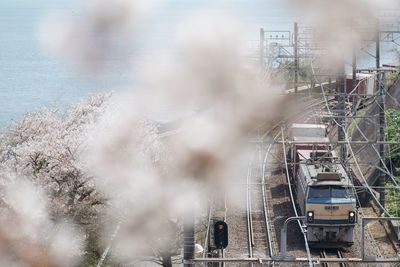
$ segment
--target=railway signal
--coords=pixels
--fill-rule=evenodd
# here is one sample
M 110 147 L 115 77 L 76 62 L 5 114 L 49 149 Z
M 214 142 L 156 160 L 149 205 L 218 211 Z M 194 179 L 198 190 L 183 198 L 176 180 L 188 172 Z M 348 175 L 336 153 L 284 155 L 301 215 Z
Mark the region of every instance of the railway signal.
M 227 247 L 228 243 L 228 225 L 223 221 L 217 221 L 214 225 L 214 242 L 217 249 L 223 249 Z

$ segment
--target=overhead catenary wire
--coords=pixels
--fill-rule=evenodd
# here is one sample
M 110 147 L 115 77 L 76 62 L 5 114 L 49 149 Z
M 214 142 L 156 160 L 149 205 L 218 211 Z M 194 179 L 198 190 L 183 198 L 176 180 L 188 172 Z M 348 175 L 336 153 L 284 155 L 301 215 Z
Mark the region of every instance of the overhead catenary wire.
M 364 182 L 370 193 L 373 197 L 377 203 L 379 205 L 382 207 L 379 202 L 376 198 L 368 184 L 355 157 L 354 153 L 349 142 L 348 134 L 347 134 L 345 130 L 344 129 L 344 134 L 345 140 L 348 144 L 350 152 L 356 164 L 358 170 Z M 336 120 L 333 115 L 332 110 L 331 112 L 325 93 L 325 89 L 324 91 L 323 85 L 321 85 L 321 89 L 324 97 L 326 106 L 328 111 L 331 115 L 333 120 L 337 126 L 338 127 L 343 127 Z M 377 246 L 376 242 L 373 237 L 371 233 L 367 230 L 369 240 L 373 243 L 374 243 L 374 247 L 377 249 L 375 250 L 381 258 L 382 254 L 380 251 L 379 246 Z M 361 202 L 360 201 L 356 193 L 355 195 L 359 204 Z M 359 211 L 362 217 L 364 217 L 362 209 Z M 354 181 L 352 184 L 354 192 L 355 192 L 354 183 Z M 313 67 L 311 64 L 311 68 L 313 72 Z M 385 211 L 387 210 L 383 208 Z
M 388 211 L 382 206 L 369 186 L 363 173 L 362 172 L 357 160 L 354 154 L 352 147 L 351 147 L 348 135 L 345 130 L 344 133 L 345 141 L 347 144 L 350 152 L 362 179 L 364 183 L 371 195 L 374 199 L 379 207 L 386 213 L 389 215 Z M 332 119 L 337 126 L 343 128 L 343 126 L 338 123 L 333 114 L 330 108 L 326 98 L 325 91 L 322 84 L 320 84 L 321 89 L 323 94 L 328 112 L 331 115 Z M 314 73 L 314 71 L 313 66 L 311 63 L 311 68 Z
M 373 150 L 375 151 L 379 159 L 382 164 L 383 168 L 384 166 L 385 174 L 386 174 L 390 177 L 392 181 L 395 185 L 397 188 L 399 185 L 396 178 L 392 173 L 387 167 L 385 162 L 380 155 L 378 150 L 372 145 Z M 355 123 L 355 126 L 363 137 L 366 139 L 368 139 L 367 138 L 359 127 L 357 123 Z M 376 168 L 381 169 L 379 166 L 376 166 Z

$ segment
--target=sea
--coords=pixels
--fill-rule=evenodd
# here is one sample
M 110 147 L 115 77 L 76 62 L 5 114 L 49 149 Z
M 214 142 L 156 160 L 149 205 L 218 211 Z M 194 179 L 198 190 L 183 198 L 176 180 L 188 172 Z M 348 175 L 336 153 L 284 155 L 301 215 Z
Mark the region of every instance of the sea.
M 135 90 L 135 70 L 140 69 L 140 62 L 133 63 L 123 58 L 115 58 L 107 59 L 107 69 L 96 73 L 76 67 L 51 53 L 42 44 L 39 37 L 38 30 L 40 24 L 49 14 L 66 13 L 79 18 L 85 16 L 82 7 L 84 0 L 0 0 L 0 129 L 4 129 L 13 122 L 20 120 L 25 114 L 46 107 L 64 109 L 77 103 L 88 96 L 99 93 L 113 91 L 117 94 L 126 90 Z M 243 37 L 250 42 L 257 42 L 260 27 L 269 30 L 292 30 L 294 22 L 303 20 L 292 10 L 284 6 L 277 0 L 177 0 L 164 0 L 139 32 L 133 53 L 140 59 L 142 55 L 167 53 L 167 48 L 173 41 L 174 29 L 184 20 L 201 11 L 211 13 L 221 13 L 237 16 L 246 26 L 247 34 Z M 396 53 L 389 52 L 384 55 L 386 62 L 396 61 Z

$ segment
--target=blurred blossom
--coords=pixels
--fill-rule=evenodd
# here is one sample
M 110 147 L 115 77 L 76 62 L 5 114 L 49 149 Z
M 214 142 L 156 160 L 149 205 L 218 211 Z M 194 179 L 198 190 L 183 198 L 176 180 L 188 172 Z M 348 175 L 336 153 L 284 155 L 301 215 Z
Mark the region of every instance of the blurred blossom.
M 77 266 L 80 258 L 83 254 L 83 248 L 84 237 L 83 233 L 71 224 L 67 222 L 58 222 L 60 223 L 54 224 L 49 234 L 49 255 L 54 263 L 58 266 L 63 266 L 67 267 L 72 266 Z
M 82 234 L 78 232 L 69 224 L 65 222 L 59 223 L 52 221 L 47 212 L 48 203 L 45 195 L 42 189 L 27 179 L 22 179 L 6 173 L 1 174 L 2 183 L 0 187 L 2 206 L 2 211 L 0 217 L 0 266 L 31 266 L 35 267 L 48 266 L 77 266 L 80 257 L 82 253 L 83 238 Z
M 122 221 L 120 230 L 115 245 L 119 257 L 126 260 L 131 260 L 138 256 L 149 255 L 152 244 L 157 243 L 157 248 L 163 245 L 154 238 L 166 235 L 175 235 L 175 232 L 170 232 L 164 227 L 164 223 L 172 217 L 178 216 L 182 213 L 176 210 L 180 206 L 175 204 L 175 200 L 180 197 L 179 188 L 184 189 L 178 177 L 169 177 L 166 172 L 170 167 L 167 163 L 171 154 L 167 153 L 159 135 L 157 125 L 153 122 L 140 116 L 139 112 L 133 107 L 121 107 L 121 103 L 117 103 L 103 116 L 103 120 L 92 131 L 88 152 L 86 158 L 88 168 L 94 175 L 97 188 L 105 193 L 111 207 L 110 215 L 115 217 L 115 210 Z
M 381 9 L 392 9 L 400 7 L 399 1 L 390 0 L 380 1 L 370 0 L 366 1 L 358 0 L 339 0 L 335 1 L 313 0 L 285 0 L 285 3 L 292 8 L 296 9 L 302 16 L 308 18 L 316 32 L 314 43 L 323 49 L 327 52 L 323 57 L 323 64 L 328 65 L 333 65 L 335 68 L 343 66 L 344 58 L 351 58 L 353 47 L 359 50 L 362 42 L 371 38 L 376 30 L 376 20 Z
M 97 188 L 106 194 L 111 206 L 110 215 L 118 214 L 121 224 L 121 228 L 115 242 L 116 250 L 115 254 L 126 261 L 138 256 L 151 254 L 154 249 L 167 250 L 172 243 L 179 241 L 180 226 L 178 222 L 172 223 L 170 218 L 180 218 L 188 210 L 199 210 L 204 199 L 209 199 L 214 192 L 223 190 L 228 193 L 232 191 L 231 187 L 243 177 L 243 165 L 246 165 L 249 158 L 248 132 L 261 124 L 272 120 L 279 112 L 281 106 L 277 95 L 282 88 L 261 81 L 258 76 L 258 69 L 246 66 L 243 47 L 240 40 L 240 27 L 233 19 L 199 16 L 186 23 L 178 30 L 176 38 L 176 55 L 173 60 L 162 67 L 151 65 L 142 72 L 141 87 L 146 93 L 139 98 L 116 102 L 104 115 L 101 122 L 91 131 L 89 147 L 85 158 L 88 168 L 95 178 Z M 181 110 L 199 110 L 198 114 L 182 122 L 175 134 L 165 136 L 160 131 L 161 127 L 147 118 L 148 114 L 160 112 L 170 108 Z
M 235 185 L 245 176 L 246 166 L 254 148 L 249 143 L 249 132 L 273 121 L 286 107 L 279 96 L 284 86 L 277 74 L 269 80 L 260 79 L 258 67 L 247 64 L 242 27 L 235 18 L 200 14 L 182 23 L 176 32 L 170 61 L 160 64 L 159 60 L 150 60 L 148 65 L 141 65 L 140 82 L 141 88 L 135 88 L 136 97 L 127 97 L 104 107 L 105 96 L 94 98 L 70 110 L 62 120 L 50 110 L 28 114 L 0 144 L 3 168 L 31 177 L 29 181 L 5 176 L 0 181 L 1 199 L 3 203 L 0 218 L 0 266 L 74 266 L 82 253 L 82 233 L 66 221 L 55 222 L 50 219 L 48 208 L 52 215 L 67 214 L 77 217 L 85 213 L 85 208 L 103 204 L 113 221 L 120 221 L 120 230 L 115 241 L 114 256 L 125 262 L 143 256 L 163 254 L 166 250 L 173 255 L 178 254 L 182 215 L 189 210 L 199 210 L 203 201 L 211 199 L 215 192 L 226 192 L 228 198 L 235 199 Z M 106 67 L 103 63 L 110 57 L 126 52 L 141 25 L 159 3 L 155 0 L 85 0 L 83 15 L 72 17 L 66 14 L 51 14 L 42 21 L 39 32 L 41 40 L 50 51 L 70 63 L 93 70 Z M 360 28 L 368 24 L 374 13 L 373 5 L 364 1 L 352 0 L 325 1 L 321 0 L 285 0 L 291 5 L 308 15 L 317 29 L 317 40 L 328 52 L 327 60 L 338 67 L 342 63 L 343 53 L 349 53 L 364 37 Z M 169 129 L 149 119 L 149 114 L 160 114 L 164 110 L 196 111 L 196 115 L 179 123 L 178 129 Z M 45 192 L 51 192 L 52 202 L 48 204 Z M 170 130 L 177 130 L 172 134 L 164 134 Z M 116 227 L 110 223 L 105 229 Z
M 43 234 L 38 230 L 42 226 L 47 223 L 48 218 L 46 200 L 40 188 L 36 187 L 31 183 L 26 180 L 15 179 L 17 177 L 13 177 L 7 181 L 3 189 L 4 191 L 4 196 L 3 200 L 9 208 L 8 212 L 12 212 L 7 215 L 14 217 L 22 218 L 26 220 L 19 223 L 18 231 L 14 230 L 8 233 L 18 239 L 26 237 L 36 240 L 40 239 L 40 234 Z M 10 225 L 14 228 L 16 225 Z M 6 218 L 10 220 L 10 217 Z
M 88 19 L 100 27 L 104 29 L 110 28 L 115 30 L 119 27 L 125 28 L 126 27 L 135 27 L 137 22 L 138 23 L 145 19 L 150 14 L 151 10 L 157 7 L 161 0 L 83 0 Z
M 153 10 L 161 0 L 82 0 L 85 7 L 83 14 L 72 16 L 68 14 L 59 12 L 54 12 L 49 14 L 44 18 L 39 26 L 39 37 L 45 47 L 54 54 L 71 64 L 97 71 L 103 69 L 107 60 L 118 55 L 123 55 L 123 58 L 127 57 L 133 43 L 132 37 L 134 32 L 149 15 L 151 10 Z
M 87 236 L 76 227 L 74 223 L 93 225 L 93 212 L 97 206 L 92 203 L 100 203 L 101 199 L 95 191 L 91 179 L 85 175 L 82 162 L 78 162 L 78 157 L 87 142 L 85 133 L 97 120 L 98 114 L 103 114 L 106 106 L 104 102 L 108 99 L 110 95 L 98 95 L 72 107 L 62 115 L 55 110 L 43 109 L 25 115 L 22 120 L 11 125 L 2 132 L 0 140 L 0 166 L 2 170 L 0 177 L 0 266 L 77 266 L 80 262 L 84 247 L 84 242 Z
M 280 106 L 276 95 L 280 93 L 283 88 L 278 86 L 273 86 L 273 81 L 261 81 L 258 75 L 260 70 L 252 65 L 247 64 L 246 49 L 243 40 L 243 31 L 241 25 L 234 18 L 221 15 L 217 17 L 200 14 L 182 23 L 177 30 L 175 41 L 175 57 L 162 66 L 148 66 L 142 72 L 142 76 L 144 87 L 154 91 L 147 103 L 146 109 L 163 109 L 204 110 L 211 109 L 216 123 L 236 123 L 246 131 L 247 122 L 257 122 L 275 113 L 276 108 Z

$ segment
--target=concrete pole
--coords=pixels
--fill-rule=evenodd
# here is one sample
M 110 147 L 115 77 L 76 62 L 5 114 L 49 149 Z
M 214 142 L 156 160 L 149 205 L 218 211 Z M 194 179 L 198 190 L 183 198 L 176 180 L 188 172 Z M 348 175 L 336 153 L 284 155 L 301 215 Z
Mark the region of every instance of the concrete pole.
M 379 153 L 382 160 L 379 164 L 381 170 L 385 169 L 384 165 L 386 161 L 385 149 L 385 145 L 383 142 L 385 141 L 385 130 L 386 126 L 385 115 L 385 73 L 381 73 L 380 78 L 381 83 L 380 86 L 378 99 L 379 105 L 379 141 L 383 143 L 380 143 L 379 144 Z M 379 181 L 380 191 L 379 190 L 380 196 L 379 200 L 382 207 L 385 208 L 385 191 L 386 175 L 383 171 L 380 171 Z M 384 212 L 383 208 L 382 212 Z
M 195 219 L 194 212 L 192 211 L 187 211 L 184 218 L 183 240 L 184 258 L 184 267 L 193 267 L 194 265 L 195 264 L 187 263 L 187 261 L 193 260 L 195 257 Z
M 261 28 L 260 31 L 260 41 L 259 48 L 260 46 L 259 57 L 260 57 L 259 59 L 260 65 L 261 75 L 263 75 L 265 70 L 265 32 L 263 28 Z
M 352 92 L 357 85 L 357 77 L 356 73 L 357 65 L 357 53 L 356 49 L 355 40 L 353 40 L 353 44 L 352 59 Z M 356 114 L 357 100 L 357 96 L 352 96 L 351 99 L 352 100 L 353 114 Z M 358 94 L 359 90 L 357 90 L 352 93 L 354 94 Z
M 298 91 L 298 78 L 299 66 L 298 47 L 298 26 L 297 22 L 295 23 L 294 24 L 294 41 L 293 39 L 294 45 L 294 90 L 296 94 Z
M 383 142 L 385 138 L 385 106 L 384 77 L 384 73 L 380 73 L 379 69 L 380 67 L 380 23 L 378 18 L 376 24 L 376 41 L 375 39 L 376 45 L 376 67 L 377 71 L 376 76 L 376 88 L 378 97 L 379 113 L 378 141 Z M 384 188 L 386 181 L 386 176 L 384 172 L 380 172 L 379 179 L 379 193 L 380 195 L 379 200 L 382 207 L 385 207 L 385 188 Z M 379 154 L 382 160 L 379 164 L 379 166 L 382 170 L 384 168 L 385 156 L 385 146 L 382 142 L 379 145 Z M 384 212 L 384 210 L 381 211 Z
M 294 258 L 292 257 L 287 255 L 287 227 L 289 223 L 293 221 L 297 221 L 304 220 L 305 218 L 305 216 L 300 216 L 296 217 L 290 217 L 286 219 L 284 223 L 283 228 L 281 228 L 281 233 L 280 248 L 280 252 L 278 256 L 278 258 L 282 259 L 283 260 L 290 258 Z
M 337 119 L 339 125 L 338 126 L 338 140 L 343 142 L 340 149 L 340 154 L 342 163 L 345 163 L 347 159 L 347 149 L 346 145 L 343 141 L 345 141 L 346 121 L 345 114 L 346 116 L 346 82 L 345 67 L 343 62 L 340 67 L 336 83 L 337 85 L 337 91 L 338 99 L 337 108 L 337 113 L 339 116 Z

